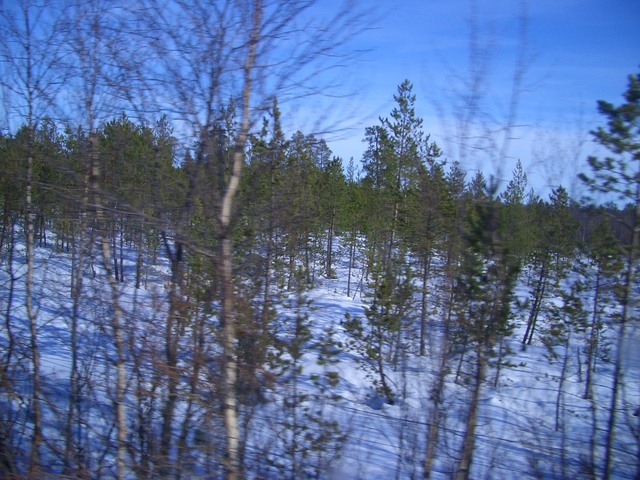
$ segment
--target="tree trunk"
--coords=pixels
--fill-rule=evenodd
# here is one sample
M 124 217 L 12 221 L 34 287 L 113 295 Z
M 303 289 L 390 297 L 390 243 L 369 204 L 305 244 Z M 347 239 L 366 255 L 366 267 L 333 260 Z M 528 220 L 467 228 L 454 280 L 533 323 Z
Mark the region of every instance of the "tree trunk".
M 199 378 L 201 369 L 205 363 L 205 337 L 204 330 L 206 319 L 206 315 L 198 315 L 195 324 L 195 330 L 193 333 L 193 368 L 191 369 L 189 383 L 189 395 L 186 401 L 186 409 L 183 417 L 180 435 L 177 442 L 177 448 L 178 452 L 177 459 L 177 465 L 175 479 L 180 480 L 184 466 L 184 457 L 187 452 L 187 439 L 192 425 L 193 407 L 197 397 L 200 382 Z
M 87 260 L 90 254 L 92 239 L 87 239 L 86 224 L 86 214 L 83 210 L 80 216 L 80 220 L 78 224 L 79 237 L 76 241 L 74 232 L 70 235 L 73 239 L 72 248 L 72 267 L 71 290 L 72 308 L 70 322 L 70 340 L 71 364 L 69 394 L 69 400 L 65 430 L 65 469 L 78 478 L 86 478 L 87 474 L 80 446 L 75 443 L 74 436 L 80 437 L 80 431 L 75 433 L 74 429 L 81 429 L 81 422 L 80 401 L 81 397 L 79 359 L 79 332 L 80 306 L 82 301 L 83 281 L 83 275 Z M 88 205 L 88 198 L 85 197 L 81 208 L 85 209 Z
M 304 280 L 307 286 L 311 283 L 311 268 L 312 262 L 309 242 L 310 234 L 308 228 L 305 228 L 304 237 L 301 243 L 304 245 Z M 314 236 L 314 247 L 315 245 L 315 240 L 316 236 Z
M 620 319 L 617 343 L 615 352 L 614 375 L 612 389 L 612 395 L 607 426 L 607 433 L 605 453 L 605 465 L 603 478 L 607 480 L 611 478 L 613 458 L 613 446 L 615 435 L 616 421 L 620 391 L 622 384 L 622 361 L 626 327 L 631 315 L 636 263 L 636 259 L 640 238 L 640 182 L 636 182 L 636 191 L 635 214 L 633 219 L 631 244 L 628 252 L 626 273 L 622 299 L 622 314 Z
M 589 398 L 590 406 L 591 431 L 589 441 L 589 453 L 588 466 L 587 464 L 589 478 L 595 480 L 597 471 L 597 452 L 598 444 L 597 440 L 598 434 L 597 409 L 597 403 L 592 394 Z
M 10 236 L 8 237 L 7 268 L 9 276 L 8 290 L 6 293 L 6 307 L 4 313 L 4 320 L 5 334 L 7 337 L 7 343 L 6 350 L 3 354 L 2 359 L 2 379 L 8 385 L 0 385 L 12 389 L 8 375 L 16 342 L 11 320 L 13 308 L 13 301 L 16 285 L 18 278 L 14 271 L 13 262 L 15 247 L 15 230 L 13 220 L 10 224 Z
M 467 349 L 469 339 L 467 334 L 463 334 L 462 343 L 462 349 L 456 370 L 456 374 L 455 376 L 454 383 L 458 384 L 460 376 L 462 373 L 462 367 Z
M 143 240 L 142 235 L 138 240 L 136 261 L 135 276 L 135 288 L 138 289 L 141 287 L 142 270 L 144 263 L 144 253 Z
M 355 257 L 357 242 L 357 230 L 355 224 L 355 217 L 351 232 L 349 242 L 349 263 L 348 268 L 347 291 L 347 296 L 351 297 L 352 274 L 355 262 Z
M 558 385 L 558 389 L 556 397 L 555 427 L 556 432 L 560 431 L 561 423 L 561 415 L 563 407 L 562 403 L 564 384 L 566 377 L 569 361 L 569 345 L 570 339 L 566 338 L 564 347 L 565 349 L 561 371 Z M 564 429 L 563 431 L 563 437 L 564 435 Z
M 335 275 L 333 271 L 333 245 L 335 225 L 336 207 L 332 207 L 327 238 L 326 268 L 326 272 L 327 278 L 335 278 Z
M 477 422 L 479 407 L 480 395 L 485 374 L 485 363 L 481 345 L 476 348 L 477 354 L 477 364 L 475 382 L 469 408 L 469 414 L 466 425 L 466 429 L 464 437 L 462 453 L 455 479 L 458 480 L 468 480 L 470 477 L 471 466 L 475 444 L 475 433 Z
M 2 222 L 2 229 L 0 235 L 0 253 L 1 253 L 5 244 L 7 237 L 7 231 L 9 228 L 11 222 L 10 217 L 10 212 L 9 203 L 6 195 L 5 195 L 2 203 L 3 207 Z M 13 229 L 11 229 L 11 233 L 13 236 Z
M 117 225 L 116 214 L 112 221 L 112 239 L 111 237 L 112 244 L 110 248 L 110 253 L 113 258 L 113 269 L 112 269 L 116 282 L 118 282 L 120 278 L 120 275 L 118 263 L 118 258 L 117 251 L 118 253 L 117 244 Z
M 169 309 L 165 326 L 165 370 L 167 395 L 164 407 L 162 411 L 162 426 L 159 451 L 159 473 L 161 477 L 168 477 L 171 471 L 169 455 L 173 436 L 173 424 L 174 414 L 178 398 L 178 391 L 179 375 L 177 362 L 178 358 L 178 334 L 176 333 L 181 316 L 181 301 L 179 287 L 181 274 L 182 246 L 176 241 L 175 251 L 171 252 L 169 245 L 165 242 L 165 247 L 171 262 L 171 280 L 169 288 Z
M 431 473 L 436 453 L 439 432 L 443 414 L 441 410 L 444 399 L 445 380 L 448 374 L 449 346 L 449 332 L 453 301 L 453 288 L 451 288 L 449 305 L 447 315 L 445 321 L 445 330 L 441 345 L 440 362 L 437 379 L 431 394 L 433 404 L 430 424 L 427 437 L 423 476 L 423 480 L 430 480 Z
M 241 478 L 239 459 L 239 431 L 237 401 L 237 363 L 235 346 L 237 337 L 234 311 L 232 270 L 231 241 L 229 234 L 225 234 L 220 240 L 220 273 L 222 288 L 223 351 L 224 369 L 224 398 L 223 403 L 224 421 L 226 436 L 226 450 L 227 476 L 228 480 L 235 480 Z
M 37 478 L 40 474 L 41 462 L 40 447 L 43 440 L 42 433 L 41 381 L 40 372 L 40 352 L 38 341 L 37 319 L 33 305 L 33 292 L 35 252 L 35 233 L 34 216 L 32 200 L 33 174 L 34 127 L 30 123 L 29 132 L 27 159 L 25 208 L 26 218 L 26 256 L 27 266 L 25 292 L 25 304 L 30 334 L 30 350 L 33 370 L 32 375 L 32 402 L 33 428 L 28 473 L 31 478 Z
M 149 382 L 148 373 L 144 371 L 145 360 L 141 354 L 133 356 L 133 364 L 132 368 L 135 375 L 135 382 L 136 416 L 137 424 L 133 426 L 135 433 L 137 460 L 133 468 L 136 476 L 140 480 L 144 480 L 150 478 L 153 453 L 153 446 L 156 442 L 152 440 L 152 436 L 156 433 L 153 429 L 153 424 L 152 419 L 156 416 L 155 402 L 154 398 L 160 379 L 160 375 L 155 375 L 149 388 Z M 130 341 L 136 342 L 132 337 Z
M 91 184 L 101 242 L 103 266 L 105 270 L 111 294 L 112 308 L 112 327 L 116 352 L 116 374 L 115 399 L 116 433 L 117 437 L 116 446 L 117 450 L 116 459 L 116 479 L 122 480 L 126 478 L 127 431 L 126 412 L 124 400 L 126 387 L 126 373 L 124 336 L 121 318 L 121 312 L 117 280 L 112 265 L 117 266 L 114 255 L 112 259 L 110 238 L 103 212 L 102 200 L 99 190 L 100 168 L 98 156 L 98 137 L 94 132 L 90 132 L 90 140 Z
M 592 399 L 592 379 L 594 367 L 594 360 L 597 349 L 598 335 L 597 337 L 598 323 L 598 315 L 600 292 L 601 272 L 599 267 L 596 276 L 596 281 L 594 289 L 594 294 L 591 325 L 590 330 L 589 342 L 587 348 L 587 361 L 586 372 L 585 391 L 583 397 L 585 399 Z
M 257 44 L 261 32 L 262 14 L 262 0 L 254 0 L 251 16 L 251 32 L 243 72 L 244 82 L 242 98 L 242 112 L 239 131 L 233 155 L 230 176 L 224 193 L 221 199 L 218 220 L 220 235 L 218 266 L 222 285 L 222 293 L 223 355 L 224 387 L 223 412 L 226 441 L 226 474 L 228 480 L 238 480 L 242 478 L 239 454 L 239 426 L 237 404 L 237 372 L 236 343 L 237 339 L 232 272 L 232 261 L 231 216 L 234 196 L 238 190 L 243 162 L 244 150 L 250 126 L 250 100 L 252 92 L 252 75 L 255 64 Z
M 264 290 L 263 291 L 263 301 L 261 315 L 261 323 L 263 328 L 268 325 L 271 313 L 271 268 L 273 261 L 273 243 L 272 234 L 270 231 L 267 246 L 265 258 Z
M 269 207 L 269 215 L 265 261 L 264 285 L 263 302 L 261 316 L 261 323 L 263 328 L 267 327 L 271 313 L 271 268 L 273 261 L 275 245 L 274 232 L 274 220 L 275 210 L 273 189 L 270 190 Z M 273 168 L 271 171 L 271 184 L 273 185 L 274 181 L 273 176 Z
M 536 286 L 534 293 L 534 302 L 531 309 L 525 334 L 521 344 L 525 345 L 530 345 L 533 337 L 543 298 L 546 290 L 547 277 L 546 261 L 544 261 L 541 266 L 540 274 Z
M 496 363 L 496 373 L 494 378 L 493 387 L 497 388 L 499 383 L 501 372 L 501 368 L 503 364 L 503 360 L 505 353 L 505 349 L 504 345 L 505 339 L 505 335 L 501 333 L 498 348 L 498 357 Z
M 423 262 L 422 282 L 421 297 L 421 306 L 420 329 L 419 352 L 420 356 L 424 356 L 426 354 L 426 350 L 425 346 L 426 342 L 427 308 L 427 302 L 428 290 L 427 285 L 429 277 L 431 261 L 431 256 L 429 255 Z
M 387 250 L 385 258 L 385 271 L 389 271 L 390 265 L 396 238 L 396 232 L 400 206 L 397 200 L 394 205 L 393 216 L 390 234 L 390 237 L 388 243 Z
M 120 281 L 122 284 L 125 280 L 124 277 L 124 246 L 125 222 L 123 217 L 121 223 L 119 243 L 119 259 Z
M 424 465 L 423 479 L 426 480 L 430 479 L 434 460 L 435 458 L 442 415 L 441 409 L 443 398 L 444 388 L 444 384 L 447 374 L 447 354 L 443 353 L 441 359 L 440 367 L 438 373 L 438 378 L 433 391 L 433 409 L 430 420 L 427 438 Z
M 293 284 L 292 285 L 294 274 L 295 257 L 293 253 L 293 249 L 291 249 L 289 255 L 288 274 L 287 287 L 287 291 L 291 291 Z M 292 248 L 294 247 L 289 247 Z
M 387 403 L 391 405 L 394 404 L 393 393 L 387 382 L 387 380 L 384 365 L 384 335 L 382 331 L 382 327 L 376 326 L 377 331 L 375 335 L 375 346 L 376 350 L 375 354 L 376 358 L 376 362 L 380 383 L 380 387 Z
M 124 351 L 124 337 L 121 319 L 121 311 L 119 303 L 119 296 L 117 282 L 111 271 L 111 253 L 108 238 L 103 235 L 102 242 L 103 265 L 106 271 L 111 291 L 113 313 L 112 314 L 112 326 L 116 350 L 116 373 L 117 371 L 115 400 L 116 412 L 117 446 L 117 456 L 116 460 L 117 474 L 117 480 L 123 480 L 126 478 L 126 464 L 127 432 L 126 413 L 124 400 L 126 388 L 126 369 Z

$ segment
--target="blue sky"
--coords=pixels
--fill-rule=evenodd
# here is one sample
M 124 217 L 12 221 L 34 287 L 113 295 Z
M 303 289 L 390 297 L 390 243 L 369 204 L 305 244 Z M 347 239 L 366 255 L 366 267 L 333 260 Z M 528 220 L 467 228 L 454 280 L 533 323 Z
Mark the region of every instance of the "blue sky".
M 373 28 L 358 38 L 356 46 L 370 50 L 343 72 L 343 88 L 354 93 L 347 98 L 330 101 L 338 122 L 351 127 L 327 138 L 335 155 L 359 160 L 366 146 L 362 141 L 365 126 L 377 124 L 379 116 L 388 116 L 394 104 L 392 97 L 398 85 L 406 78 L 413 82 L 417 112 L 424 120 L 424 130 L 442 147 L 447 158 L 460 160 L 469 171 L 479 170 L 507 182 L 516 160 L 520 159 L 527 170 L 531 184 L 540 192 L 561 182 L 576 194 L 575 172 L 584 169 L 586 156 L 598 152 L 588 132 L 604 122 L 595 107 L 598 98 L 620 104 L 629 74 L 640 72 L 640 0 L 540 0 L 536 1 L 498 0 L 397 0 L 375 3 Z M 493 147 L 462 150 L 455 119 L 464 109 L 460 97 L 478 64 L 469 61 L 471 43 L 479 47 L 486 63 L 481 83 L 479 113 L 468 136 L 492 137 Z M 507 146 L 503 149 L 504 126 L 507 122 L 518 52 L 523 52 L 525 70 L 515 103 L 517 113 Z M 521 19 L 525 21 L 526 35 L 522 36 Z M 471 42 L 471 32 L 474 27 L 475 39 Z

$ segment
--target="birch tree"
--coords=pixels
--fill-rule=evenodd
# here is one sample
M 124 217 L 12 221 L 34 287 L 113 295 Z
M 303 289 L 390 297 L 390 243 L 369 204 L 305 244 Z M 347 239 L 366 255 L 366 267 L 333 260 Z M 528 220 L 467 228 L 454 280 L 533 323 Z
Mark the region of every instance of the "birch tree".
M 216 237 L 214 245 L 192 243 L 181 227 L 175 232 L 176 238 L 188 248 L 207 255 L 215 265 L 220 288 L 219 295 L 221 308 L 223 377 L 223 419 L 226 436 L 225 450 L 226 474 L 229 479 L 241 478 L 237 386 L 237 328 L 234 284 L 232 230 L 235 217 L 236 197 L 240 183 L 249 133 L 261 115 L 272 103 L 276 92 L 280 100 L 318 92 L 317 71 L 327 67 L 328 52 L 340 55 L 339 49 L 357 28 L 357 14 L 351 2 L 345 2 L 332 17 L 319 19 L 313 17 L 311 10 L 316 2 L 245 0 L 192 0 L 184 2 L 166 2 L 158 0 L 147 0 L 137 12 L 136 21 L 143 25 L 142 32 L 161 31 L 161 36 L 142 36 L 140 40 L 146 46 L 153 61 L 146 64 L 148 90 L 158 94 L 144 96 L 152 110 L 169 112 L 191 139 L 197 140 L 195 157 L 211 150 L 210 133 L 219 126 L 219 108 L 232 101 L 236 105 L 237 117 L 233 132 L 227 132 L 233 140 L 226 163 L 220 165 L 220 182 L 213 196 L 214 202 Z
M 25 123 L 27 131 L 27 145 L 23 153 L 25 162 L 24 219 L 26 238 L 25 308 L 29 327 L 29 345 L 31 361 L 31 383 L 32 387 L 30 405 L 32 424 L 28 472 L 29 477 L 41 475 L 43 436 L 43 402 L 41 386 L 41 349 L 39 343 L 36 310 L 34 303 L 34 270 L 35 266 L 34 207 L 33 203 L 34 185 L 34 152 L 35 132 L 40 121 L 54 103 L 61 82 L 55 10 L 48 6 L 27 0 L 23 0 L 0 10 L 0 63 L 3 78 L 0 84 L 5 104 L 9 106 L 7 121 L 17 117 Z

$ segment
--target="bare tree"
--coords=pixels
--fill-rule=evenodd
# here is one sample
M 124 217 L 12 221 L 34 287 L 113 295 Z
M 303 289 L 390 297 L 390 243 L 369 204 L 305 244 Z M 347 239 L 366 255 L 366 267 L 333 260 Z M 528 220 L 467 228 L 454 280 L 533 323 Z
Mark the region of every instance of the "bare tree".
M 120 296 L 121 262 L 116 261 L 116 232 L 111 216 L 133 213 L 133 207 L 115 201 L 115 193 L 104 180 L 108 172 L 100 152 L 100 124 L 119 109 L 149 117 L 165 112 L 198 162 L 213 152 L 213 131 L 223 126 L 222 109 L 236 104 L 238 120 L 226 128 L 230 154 L 221 159 L 209 157 L 217 174 L 215 186 L 194 178 L 187 194 L 206 189 L 215 239 L 190 235 L 188 215 L 169 218 L 161 213 L 155 219 L 145 212 L 137 212 L 164 232 L 169 256 L 181 251 L 208 257 L 216 272 L 210 284 L 209 298 L 220 301 L 221 343 L 206 349 L 222 356 L 222 418 L 226 435 L 224 450 L 227 477 L 242 478 L 237 391 L 237 327 L 232 232 L 248 134 L 277 94 L 282 103 L 322 92 L 327 71 L 343 62 L 346 41 L 360 30 L 360 11 L 355 10 L 355 1 L 345 0 L 330 19 L 316 13 L 327 10 L 318 1 L 232 0 L 150 0 L 134 4 L 98 0 L 54 2 L 43 7 L 25 0 L 2 12 L 2 66 L 7 74 L 2 84 L 5 104 L 17 107 L 6 118 L 26 118 L 30 134 L 26 166 L 26 221 L 28 262 L 26 311 L 30 326 L 33 387 L 30 397 L 33 427 L 30 474 L 38 475 L 41 462 L 43 412 L 40 382 L 40 350 L 33 297 L 34 221 L 32 209 L 33 171 L 33 131 L 44 112 L 80 125 L 86 144 L 82 152 L 78 199 L 81 205 L 80 248 L 75 276 L 71 344 L 74 351 L 71 368 L 69 403 L 66 408 L 64 460 L 68 475 L 83 469 L 74 454 L 82 447 L 71 439 L 79 419 L 78 313 L 82 291 L 82 257 L 90 248 L 89 222 L 93 222 L 109 293 L 109 333 L 113 342 L 105 354 L 114 357 L 115 376 L 108 392 L 114 395 L 112 429 L 117 439 L 99 458 L 115 457 L 117 478 L 127 477 L 130 469 L 127 448 L 128 422 L 125 404 L 127 387 L 125 311 Z M 174 447 L 181 378 L 179 374 L 180 339 L 175 319 L 182 313 L 169 305 L 164 365 L 170 373 L 168 382 L 162 386 L 161 435 L 156 466 L 168 464 Z M 169 286 L 169 304 L 179 305 L 182 293 L 176 284 Z M 57 30 L 51 27 L 55 11 L 65 11 L 65 19 Z M 189 380 L 194 391 L 199 381 L 195 375 Z M 54 110 L 53 99 L 64 99 Z M 209 419 L 216 415 L 212 406 L 207 414 Z M 64 35 L 54 41 L 53 32 Z
M 137 13 L 144 31 L 163 32 L 155 37 L 145 37 L 145 42 L 155 62 L 148 62 L 147 80 L 150 91 L 161 92 L 153 109 L 168 112 L 197 143 L 195 158 L 203 158 L 213 151 L 212 132 L 222 127 L 221 110 L 231 101 L 239 108 L 233 132 L 226 132 L 227 137 L 232 139 L 231 154 L 219 167 L 219 181 L 209 197 L 215 211 L 216 235 L 215 247 L 200 245 L 184 231 L 184 226 L 177 225 L 176 239 L 187 248 L 210 257 L 217 269 L 221 310 L 223 374 L 223 419 L 226 435 L 225 457 L 227 477 L 231 479 L 241 478 L 237 384 L 237 330 L 234 294 L 232 228 L 235 196 L 239 187 L 248 135 L 254 124 L 272 103 L 276 92 L 281 100 L 318 93 L 317 72 L 336 59 L 331 58 L 358 27 L 354 22 L 358 19 L 353 2 L 346 2 L 333 18 L 320 22 L 311 13 L 316 2 L 247 0 L 241 1 L 194 0 L 182 2 L 162 2 L 158 0 L 148 0 Z M 171 415 L 167 410 L 165 420 L 169 429 Z
M 494 177 L 501 179 L 504 166 L 513 159 L 511 149 L 514 140 L 518 138 L 518 131 L 522 126 L 519 122 L 519 108 L 525 94 L 532 88 L 533 84 L 528 78 L 535 56 L 531 49 L 528 33 L 529 19 L 526 0 L 518 1 L 517 41 L 511 77 L 503 80 L 509 85 L 505 96 L 502 91 L 499 96 L 506 99 L 506 103 L 498 105 L 498 109 L 490 103 L 492 83 L 502 83 L 502 79 L 496 78 L 491 68 L 495 53 L 500 47 L 492 29 L 493 25 L 483 25 L 482 13 L 476 0 L 469 0 L 468 62 L 466 72 L 460 72 L 448 66 L 447 86 L 452 86 L 445 105 L 436 100 L 435 106 L 441 121 L 445 135 L 449 142 L 445 149 L 448 155 L 461 162 L 464 167 L 480 168 L 481 162 L 489 162 L 494 168 Z M 470 161 L 475 161 L 477 165 L 469 165 Z
M 127 377 L 125 358 L 125 336 L 117 277 L 112 264 L 114 255 L 105 210 L 105 190 L 101 182 L 103 172 L 100 155 L 98 124 L 103 117 L 109 114 L 116 105 L 121 104 L 125 74 L 130 72 L 121 52 L 119 32 L 113 30 L 109 23 L 114 20 L 112 8 L 98 0 L 85 2 L 70 2 L 66 6 L 68 17 L 64 25 L 66 62 L 65 66 L 71 85 L 76 90 L 75 101 L 62 113 L 73 117 L 86 129 L 88 145 L 84 152 L 84 207 L 97 224 L 98 241 L 101 249 L 102 263 L 109 287 L 111 306 L 111 328 L 114 342 L 116 375 L 114 389 L 114 404 L 116 439 L 116 477 L 123 480 L 127 474 L 127 420 L 125 404 Z
M 41 384 L 41 351 L 38 338 L 38 328 L 33 289 L 35 264 L 34 211 L 33 201 L 34 183 L 34 138 L 38 123 L 53 104 L 60 84 L 58 73 L 59 59 L 56 48 L 57 44 L 54 11 L 46 5 L 24 0 L 0 11 L 0 60 L 3 70 L 3 79 L 0 83 L 6 103 L 8 120 L 15 116 L 26 123 L 27 135 L 25 181 L 25 220 L 27 269 L 25 279 L 25 307 L 29 328 L 32 370 L 31 375 L 31 413 L 33 425 L 30 448 L 28 476 L 40 476 L 42 464 L 43 428 L 43 402 Z

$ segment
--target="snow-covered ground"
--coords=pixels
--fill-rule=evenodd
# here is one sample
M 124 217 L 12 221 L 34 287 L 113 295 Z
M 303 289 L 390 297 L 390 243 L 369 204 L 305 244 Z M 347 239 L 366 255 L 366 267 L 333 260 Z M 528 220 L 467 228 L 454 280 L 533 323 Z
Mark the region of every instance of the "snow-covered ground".
M 523 320 L 515 329 L 508 342 L 510 367 L 502 367 L 498 383 L 494 388 L 495 369 L 489 372 L 482 394 L 471 478 L 493 479 L 589 477 L 585 471 L 593 422 L 592 407 L 595 403 L 597 438 L 596 461 L 602 465 L 603 445 L 611 398 L 612 364 L 599 362 L 595 376 L 594 403 L 584 399 L 585 365 L 578 366 L 579 360 L 584 362 L 583 337 L 569 345 L 567 376 L 559 395 L 559 383 L 564 353 L 552 361 L 546 347 L 538 344 L 523 349 L 520 342 L 525 326 Z M 438 329 L 434 327 L 430 343 L 436 358 L 422 357 L 409 353 L 402 371 L 388 370 L 397 391 L 404 391 L 404 398 L 393 406 L 381 402 L 373 408 L 370 401 L 372 388 L 359 363 L 348 353 L 342 355 L 340 366 L 341 382 L 338 392 L 344 400 L 335 407 L 342 416 L 341 422 L 350 432 L 342 457 L 334 466 L 335 478 L 422 478 L 422 464 L 431 411 L 430 390 L 433 386 L 438 350 Z M 447 378 L 445 407 L 446 417 L 432 478 L 450 478 L 454 472 L 459 453 L 470 393 L 468 386 L 454 383 L 452 371 Z M 317 311 L 312 313 L 314 326 L 336 322 L 341 341 L 348 344 L 348 336 L 339 325 L 345 313 L 363 316 L 366 298 L 359 293 L 350 298 L 346 296 L 346 265 L 341 265 L 337 280 L 324 280 L 311 292 Z M 635 478 L 639 459 L 637 455 L 638 441 L 632 437 L 632 428 L 637 435 L 640 424 L 637 417 L 627 417 L 621 408 L 619 412 L 613 478 Z M 624 402 L 628 405 L 640 405 L 640 344 L 637 325 L 629 326 L 624 358 Z M 456 368 L 455 358 L 451 360 L 450 371 Z
M 332 326 L 335 342 L 341 346 L 334 365 L 318 365 L 314 340 L 308 342 L 297 387 L 310 395 L 303 404 L 326 420 L 335 420 L 343 437 L 340 451 L 326 453 L 327 468 L 322 477 L 337 479 L 373 479 L 422 478 L 425 447 L 432 414 L 431 392 L 436 377 L 441 333 L 436 323 L 430 323 L 427 356 L 416 356 L 414 346 L 405 348 L 395 369 L 391 364 L 386 370 L 398 400 L 392 405 L 382 402 L 374 391 L 370 371 L 363 367 L 361 352 L 350 346 L 350 337 L 344 326 L 345 314 L 362 318 L 368 298 L 359 290 L 347 297 L 347 257 L 336 248 L 336 279 L 319 278 L 306 295 L 312 307 L 303 307 L 314 338 L 323 338 Z M 503 368 L 494 387 L 495 370 L 490 369 L 482 392 L 471 479 L 591 478 L 585 470 L 595 423 L 597 478 L 601 476 L 607 420 L 610 407 L 613 364 L 598 361 L 593 402 L 583 398 L 585 377 L 581 337 L 576 335 L 569 347 L 566 379 L 558 391 L 565 350 L 560 349 L 558 358 L 550 359 L 547 348 L 538 344 L 521 349 L 522 325 L 518 325 L 508 342 L 512 352 L 508 360 L 513 366 Z M 50 246 L 37 247 L 34 291 L 46 404 L 45 437 L 55 443 L 61 436 L 70 371 L 71 254 L 56 251 Z M 95 278 L 87 269 L 79 322 L 79 356 L 83 369 L 93 370 L 92 378 L 99 383 L 113 378 L 109 292 L 97 259 Z M 633 413 L 640 404 L 640 335 L 636 324 L 629 325 L 624 354 L 623 388 L 617 422 L 613 478 L 634 479 L 638 470 L 639 422 Z M 161 258 L 157 265 L 147 265 L 148 283 L 141 289 L 133 288 L 134 259 L 129 257 L 125 263 L 125 283 L 119 285 L 125 321 L 141 349 L 144 342 L 152 342 L 161 330 L 166 298 L 167 262 Z M 24 306 L 26 265 L 24 247 L 17 245 L 11 272 L 4 251 L 0 260 L 0 307 L 3 317 L 1 348 L 7 351 L 9 339 L 6 327 L 9 323 L 16 346 L 14 356 L 28 366 L 30 335 Z M 459 458 L 470 392 L 464 376 L 453 382 L 459 357 L 452 354 L 446 382 L 442 424 L 432 478 L 451 478 Z M 269 401 L 253 408 L 247 451 L 256 453 L 251 461 L 286 462 L 286 454 L 272 447 L 287 443 L 276 423 L 285 417 L 280 406 L 288 386 L 277 385 L 266 397 Z M 101 403 L 101 407 L 92 409 L 87 432 L 97 435 L 111 416 L 108 385 L 98 385 L 84 401 Z M 320 397 L 314 379 L 328 371 L 338 372 L 337 383 Z M 4 392 L 0 409 L 21 409 L 19 401 Z M 284 325 L 294 319 L 289 307 L 279 306 L 279 320 Z M 19 389 L 28 393 L 30 379 L 26 369 Z M 269 458 L 259 456 L 266 442 L 272 446 Z M 358 264 L 352 275 L 355 283 L 362 277 Z M 294 303 L 294 294 L 286 294 L 285 299 Z M 606 335 L 613 341 L 615 330 L 609 330 Z M 14 281 L 10 299 L 10 276 Z M 110 442 L 109 436 L 95 442 Z M 128 363 L 129 373 L 133 377 L 133 367 Z

